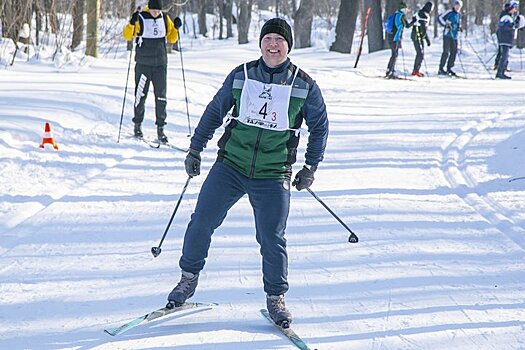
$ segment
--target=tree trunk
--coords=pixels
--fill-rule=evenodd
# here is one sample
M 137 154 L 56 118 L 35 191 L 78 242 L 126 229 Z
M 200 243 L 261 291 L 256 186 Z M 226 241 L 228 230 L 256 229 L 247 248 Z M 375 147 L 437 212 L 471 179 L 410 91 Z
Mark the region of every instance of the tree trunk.
M 314 0 L 302 0 L 298 10 L 297 11 L 294 18 L 294 39 L 296 48 L 306 48 L 311 46 L 311 35 L 313 16 L 314 4 Z
M 483 25 L 483 20 L 485 16 L 485 5 L 484 7 L 485 0 L 478 0 L 477 4 L 475 7 L 475 18 L 474 23 L 479 26 L 482 25 Z
M 251 15 L 253 0 L 239 0 L 238 5 L 239 9 L 238 24 L 238 44 L 245 44 L 249 42 L 248 37 L 249 30 L 249 26 L 251 21 Z
M 49 22 L 49 26 L 50 27 L 45 29 L 50 29 L 51 33 L 56 34 L 58 34 L 59 28 L 59 23 L 57 13 L 56 4 L 56 0 L 45 0 L 44 4 L 45 4 L 46 15 L 48 18 Z
M 383 49 L 384 47 L 383 27 L 382 23 L 381 8 L 381 0 L 365 0 L 365 8 L 371 7 L 371 10 L 368 21 L 367 33 L 368 41 L 368 47 L 369 53 L 375 52 Z
M 502 10 L 501 2 L 497 0 L 492 0 L 491 3 L 492 7 L 491 16 L 491 22 L 489 26 L 491 34 L 495 33 L 497 29 L 499 20 L 499 16 Z
M 520 50 L 521 49 L 525 48 L 525 29 L 520 29 L 521 30 L 518 30 L 517 46 Z M 519 13 L 525 13 L 525 1 L 520 1 L 519 8 Z M 520 54 L 521 55 L 521 51 Z M 521 60 L 521 56 L 520 57 Z
M 223 0 L 218 0 L 219 19 L 219 40 L 222 40 L 223 38 L 224 33 L 223 32 L 223 27 L 224 9 L 224 5 L 225 7 Z
M 74 50 L 81 43 L 82 39 L 83 32 L 84 26 L 83 18 L 84 10 L 84 0 L 74 0 L 72 12 L 73 20 L 73 34 L 72 38 L 71 49 Z
M 98 57 L 98 30 L 99 10 L 100 0 L 87 0 L 86 9 L 87 16 L 86 35 L 86 56 Z
M 198 10 L 198 18 L 199 32 L 202 36 L 207 37 L 206 13 L 206 0 L 198 0 L 199 9 Z
M 232 10 L 233 12 L 232 4 L 232 0 L 225 0 L 225 7 L 224 7 L 226 22 L 226 31 L 227 29 L 226 37 L 228 38 L 233 37 L 232 23 L 233 17 Z
M 130 12 L 127 18 L 125 19 L 129 19 L 131 16 L 131 14 L 138 10 L 138 7 L 135 6 L 135 1 L 130 1 L 129 6 L 129 12 Z M 131 51 L 133 48 L 133 39 L 129 41 L 127 41 L 127 51 Z
M 352 46 L 359 6 L 358 0 L 341 0 L 336 27 L 336 39 L 330 48 L 330 51 L 334 51 L 344 53 L 351 53 Z

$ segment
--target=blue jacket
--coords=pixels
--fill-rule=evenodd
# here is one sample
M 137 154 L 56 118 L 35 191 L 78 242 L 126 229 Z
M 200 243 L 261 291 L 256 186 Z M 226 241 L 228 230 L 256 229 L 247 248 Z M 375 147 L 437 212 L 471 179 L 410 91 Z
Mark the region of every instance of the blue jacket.
M 496 33 L 497 35 L 499 45 L 508 46 L 513 47 L 513 42 L 515 30 L 518 26 L 519 22 L 519 19 L 517 20 L 507 13 L 505 12 L 500 18 L 498 24 L 498 28 Z
M 458 36 L 460 29 L 461 19 L 461 15 L 454 9 L 449 10 L 437 18 L 440 25 L 445 27 L 443 33 L 444 36 L 451 38 L 458 41 Z
M 405 27 L 409 28 L 414 23 L 408 23 L 405 15 L 401 10 L 397 10 L 395 14 L 394 19 L 394 36 L 393 41 L 395 42 L 399 41 L 402 37 L 402 34 Z

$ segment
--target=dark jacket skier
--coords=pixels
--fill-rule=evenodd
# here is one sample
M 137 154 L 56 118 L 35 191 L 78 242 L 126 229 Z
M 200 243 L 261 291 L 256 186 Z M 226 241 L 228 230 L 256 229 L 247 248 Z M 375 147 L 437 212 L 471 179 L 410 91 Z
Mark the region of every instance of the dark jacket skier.
M 433 9 L 433 3 L 429 1 L 415 14 L 416 21 L 412 29 L 411 37 L 416 51 L 416 55 L 412 75 L 420 77 L 424 77 L 424 74 L 420 72 L 421 65 L 424 58 L 424 42 L 426 42 L 429 47 L 431 43 L 427 33 L 427 28 L 430 22 L 430 14 Z
M 500 56 L 498 64 L 496 78 L 501 79 L 511 79 L 511 76 L 504 75 L 507 69 L 508 63 L 509 52 L 513 45 L 515 31 L 519 25 L 519 17 L 515 18 L 515 14 L 517 13 L 519 4 L 515 1 L 510 2 L 505 4 L 504 10 L 505 14 L 501 16 L 498 25 L 497 34 Z
M 438 73 L 438 75 L 445 75 L 456 76 L 456 73 L 452 69 L 454 66 L 457 53 L 459 33 L 462 30 L 460 25 L 461 23 L 461 18 L 460 11 L 463 5 L 462 0 L 455 0 L 452 9 L 439 16 L 438 23 L 444 27 L 443 36 L 443 52 L 441 56 Z M 445 64 L 447 69 L 445 71 Z
M 166 42 L 175 43 L 178 39 L 178 30 L 182 21 L 177 17 L 174 23 L 168 15 L 162 12 L 162 6 L 160 0 L 150 0 L 143 11 L 138 10 L 134 13 L 122 32 L 124 37 L 128 42 L 136 36 L 135 75 L 135 91 L 134 116 L 132 120 L 134 124 L 134 134 L 137 138 L 143 136 L 141 125 L 144 119 L 145 103 L 151 82 L 154 88 L 157 135 L 160 141 L 166 143 L 168 139 L 164 133 L 164 127 L 166 123 L 167 87 L 167 55 Z

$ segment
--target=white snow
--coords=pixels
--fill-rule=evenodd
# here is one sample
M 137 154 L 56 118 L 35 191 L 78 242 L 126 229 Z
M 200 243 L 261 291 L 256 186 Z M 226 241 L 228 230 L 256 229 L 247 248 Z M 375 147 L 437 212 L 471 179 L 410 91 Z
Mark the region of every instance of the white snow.
M 381 79 L 390 51 L 362 55 L 358 70 L 352 68 L 356 56 L 333 53 L 322 47 L 291 51 L 291 59 L 317 80 L 324 94 L 330 118 L 329 144 L 312 188 L 361 238 L 358 244 L 347 243 L 348 232 L 305 191 L 293 191 L 288 229 L 290 290 L 285 297 L 295 318 L 293 328 L 315 349 L 525 349 L 525 179 L 525 153 L 524 76 L 517 48 L 511 56 L 512 81 L 492 81 L 473 51 L 464 42 L 461 58 L 468 80 L 435 77 L 442 43 L 435 39 L 425 58 L 431 77 L 406 82 Z M 57 65 L 18 59 L 12 67 L 1 67 L 0 86 L 0 349 L 294 349 L 258 312 L 265 306 L 259 254 L 250 205 L 244 197 L 232 210 L 216 234 L 194 300 L 221 304 L 214 309 L 182 317 L 165 317 L 114 338 L 102 332 L 159 307 L 180 277 L 178 266 L 183 235 L 201 185 L 214 161 L 219 129 L 203 155 L 203 174 L 191 182 L 158 258 L 151 256 L 150 247 L 158 245 L 186 179 L 183 153 L 164 148 L 156 150 L 128 138 L 132 130 L 133 72 L 129 82 L 121 139 L 117 140 L 129 56 L 124 50 L 116 57 Z M 183 36 L 185 73 L 192 129 L 227 74 L 238 64 L 260 57 L 256 41 L 239 47 L 235 40 L 194 40 Z M 179 54 L 170 54 L 167 134 L 175 144 L 185 148 L 189 143 L 185 100 Z M 411 72 L 414 52 L 408 34 L 397 66 Z M 59 151 L 39 148 L 46 120 L 50 122 Z M 144 133 L 155 137 L 153 94 L 149 92 Z M 296 171 L 303 164 L 304 138 Z M 470 38 L 481 54 L 484 45 Z M 458 59 L 455 71 L 465 74 Z

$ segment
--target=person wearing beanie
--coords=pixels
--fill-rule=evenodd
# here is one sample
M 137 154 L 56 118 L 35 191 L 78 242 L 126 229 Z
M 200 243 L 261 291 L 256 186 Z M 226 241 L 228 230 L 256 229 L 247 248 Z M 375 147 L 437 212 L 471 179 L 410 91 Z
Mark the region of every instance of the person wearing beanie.
M 498 28 L 496 32 L 498 43 L 498 53 L 500 56 L 498 61 L 496 77 L 498 79 L 511 79 L 511 77 L 506 75 L 508 64 L 509 52 L 513 45 L 513 40 L 515 31 L 519 26 L 519 17 L 516 17 L 519 5 L 516 1 L 512 1 L 504 5 L 504 14 L 501 15 L 498 24 Z
M 164 132 L 167 114 L 166 110 L 167 102 L 167 53 L 166 42 L 172 44 L 178 40 L 178 29 L 181 25 L 181 20 L 177 17 L 173 22 L 167 14 L 162 13 L 162 4 L 160 0 L 149 0 L 148 5 L 144 10 L 138 9 L 133 15 L 123 31 L 123 37 L 128 41 L 135 39 L 136 44 L 135 65 L 135 91 L 134 116 L 132 120 L 134 124 L 134 137 L 143 138 L 142 126 L 145 112 L 145 104 L 150 84 L 153 84 L 155 99 L 155 108 L 157 132 L 157 137 L 160 143 L 168 143 L 168 139 Z
M 398 10 L 393 14 L 387 18 L 387 22 L 385 26 L 386 32 L 386 37 L 389 43 L 391 50 L 391 55 L 387 67 L 386 78 L 395 78 L 395 66 L 399 50 L 402 44 L 402 35 L 405 28 L 409 28 L 416 22 L 414 17 L 411 22 L 408 22 L 406 18 L 406 13 L 408 9 L 406 3 L 402 2 L 398 5 Z
M 444 27 L 443 38 L 443 51 L 441 57 L 438 71 L 438 75 L 446 75 L 454 77 L 458 75 L 451 69 L 454 67 L 457 53 L 459 34 L 462 30 L 461 25 L 461 18 L 460 11 L 463 5 L 462 0 L 455 0 L 453 4 L 453 8 L 438 17 L 439 24 Z M 446 64 L 446 70 L 444 69 Z
M 422 77 L 425 75 L 420 72 L 421 65 L 423 61 L 424 57 L 424 41 L 429 47 L 431 43 L 428 35 L 427 34 L 427 28 L 430 22 L 430 14 L 433 9 L 433 4 L 430 0 L 415 14 L 416 21 L 412 29 L 411 38 L 413 42 L 416 52 L 416 54 L 412 76 Z
M 185 160 L 185 167 L 188 177 L 200 175 L 201 153 L 221 125 L 225 125 L 224 133 L 218 142 L 218 155 L 201 188 L 195 208 L 185 232 L 182 253 L 179 263 L 182 278 L 168 296 L 168 308 L 180 306 L 195 293 L 200 273 L 204 267 L 213 232 L 220 226 L 230 208 L 246 194 L 254 211 L 256 237 L 262 257 L 262 278 L 269 314 L 276 324 L 286 328 L 293 319 L 284 302 L 284 295 L 288 289 L 288 260 L 285 233 L 290 204 L 290 189 L 292 185 L 298 190 L 308 189 L 312 184 L 318 164 L 322 161 L 328 134 L 328 121 L 326 107 L 320 89 L 314 80 L 287 57 L 293 45 L 292 29 L 284 19 L 274 18 L 267 21 L 261 29 L 259 40 L 261 55 L 259 59 L 239 65 L 227 76 L 220 88 L 206 108 L 190 141 L 190 148 Z M 304 164 L 292 180 L 292 166 L 295 162 L 303 123 L 307 126 L 309 132 Z

